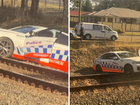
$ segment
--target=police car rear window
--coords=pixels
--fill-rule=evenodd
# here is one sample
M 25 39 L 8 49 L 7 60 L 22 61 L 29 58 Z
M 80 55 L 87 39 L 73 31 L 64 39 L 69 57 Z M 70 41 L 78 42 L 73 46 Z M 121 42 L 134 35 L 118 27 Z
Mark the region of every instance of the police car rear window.
M 37 28 L 31 27 L 27 27 L 23 28 L 13 29 L 13 31 L 24 33 L 29 33 L 27 32 L 32 31 L 36 29 Z

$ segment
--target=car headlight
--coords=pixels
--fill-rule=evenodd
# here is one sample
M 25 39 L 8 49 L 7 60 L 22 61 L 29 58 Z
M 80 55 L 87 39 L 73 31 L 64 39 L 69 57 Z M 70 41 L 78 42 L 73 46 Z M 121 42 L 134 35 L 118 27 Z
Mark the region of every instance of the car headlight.
M 137 61 L 133 62 L 133 64 L 140 64 L 140 62 L 135 62 Z

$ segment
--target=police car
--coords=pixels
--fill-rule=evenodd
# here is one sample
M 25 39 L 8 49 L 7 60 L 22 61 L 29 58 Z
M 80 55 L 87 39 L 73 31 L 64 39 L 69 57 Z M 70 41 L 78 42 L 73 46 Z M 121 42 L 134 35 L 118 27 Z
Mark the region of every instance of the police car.
M 8 30 L 4 29 L 0 29 L 0 57 L 11 57 L 18 58 L 18 59 L 31 61 L 47 66 L 64 71 L 64 72 L 68 72 L 68 53 L 69 55 L 68 46 L 68 34 L 65 33 L 61 31 L 63 30 L 56 30 L 58 29 L 44 27 L 38 26 L 26 25 L 28 26 L 21 26 L 13 28 Z
M 95 60 L 93 64 L 93 69 L 97 71 L 98 72 L 112 72 L 127 73 L 125 74 L 136 72 L 140 72 L 140 57 L 130 52 L 126 51 L 116 51 L 114 52 L 109 52 L 102 55 L 96 59 Z

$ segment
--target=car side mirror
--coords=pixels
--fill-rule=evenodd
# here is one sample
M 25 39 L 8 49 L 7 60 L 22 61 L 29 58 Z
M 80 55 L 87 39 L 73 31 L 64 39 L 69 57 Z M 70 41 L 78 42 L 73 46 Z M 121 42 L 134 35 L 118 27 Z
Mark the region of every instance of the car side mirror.
M 113 60 L 118 60 L 118 57 L 113 57 Z
M 35 32 L 31 30 L 30 32 L 29 30 L 29 36 L 35 36 Z

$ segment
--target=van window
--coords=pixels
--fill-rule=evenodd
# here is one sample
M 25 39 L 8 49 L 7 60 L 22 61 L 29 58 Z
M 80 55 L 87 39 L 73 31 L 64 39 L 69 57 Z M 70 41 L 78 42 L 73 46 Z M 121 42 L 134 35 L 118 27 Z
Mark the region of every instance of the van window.
M 68 46 L 68 36 L 67 36 L 63 34 L 61 34 L 55 42 L 56 43 Z
M 104 25 L 104 29 L 108 31 L 112 31 L 109 27 L 105 26 Z
M 102 26 L 100 25 L 93 25 L 93 29 L 96 30 L 102 30 Z

